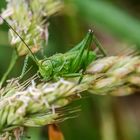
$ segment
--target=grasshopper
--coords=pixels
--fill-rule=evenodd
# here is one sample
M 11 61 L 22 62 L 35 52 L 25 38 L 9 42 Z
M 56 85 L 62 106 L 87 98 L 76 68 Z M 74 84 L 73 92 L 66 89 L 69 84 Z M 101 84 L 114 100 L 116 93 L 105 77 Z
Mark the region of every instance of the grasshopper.
M 18 34 L 8 22 L 0 16 L 3 20 L 14 32 L 21 40 L 28 49 L 33 60 L 37 65 L 39 74 L 43 77 L 43 79 L 47 81 L 52 80 L 57 80 L 61 77 L 72 77 L 81 76 L 85 70 L 88 65 L 94 60 L 95 60 L 97 56 L 95 52 L 90 50 L 90 47 L 93 40 L 94 40 L 96 45 L 100 50 L 103 54 L 104 56 L 106 55 L 105 52 L 98 41 L 94 35 L 92 30 L 89 30 L 87 34 L 81 42 L 73 48 L 67 52 L 63 54 L 61 53 L 55 54 L 47 58 L 40 60 L 35 56 L 29 47 L 19 34 Z

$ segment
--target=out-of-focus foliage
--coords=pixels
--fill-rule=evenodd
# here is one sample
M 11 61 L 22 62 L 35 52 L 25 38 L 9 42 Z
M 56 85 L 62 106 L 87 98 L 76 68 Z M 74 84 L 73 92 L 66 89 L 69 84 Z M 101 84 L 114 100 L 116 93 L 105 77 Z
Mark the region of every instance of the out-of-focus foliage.
M 83 1 L 79 0 L 75 0 L 74 2 L 77 9 L 81 17 L 82 18 L 86 19 L 88 21 L 92 24 L 92 21 L 96 25 L 113 33 L 117 35 L 121 38 L 122 38 L 126 39 L 131 42 L 136 43 L 140 46 L 140 41 L 139 37 L 140 31 L 140 21 L 137 20 L 131 16 L 127 13 L 124 12 L 108 2 L 103 1 L 99 0 L 89 0 Z

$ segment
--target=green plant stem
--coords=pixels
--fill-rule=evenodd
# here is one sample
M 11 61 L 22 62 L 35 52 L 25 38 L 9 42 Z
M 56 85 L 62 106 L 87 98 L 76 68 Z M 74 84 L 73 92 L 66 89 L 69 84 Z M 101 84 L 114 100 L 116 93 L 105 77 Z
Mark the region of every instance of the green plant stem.
M 101 98 L 99 99 L 98 104 L 98 105 L 100 112 L 101 120 L 100 118 L 101 128 L 101 136 L 102 138 L 100 139 L 105 140 L 116 140 L 116 136 L 115 133 L 116 135 L 115 126 L 115 122 L 112 110 L 112 98 L 107 96 L 103 98 Z
M 16 53 L 16 51 L 13 51 L 12 57 L 8 68 L 4 74 L 0 81 L 0 89 L 7 78 L 9 74 L 13 68 L 16 62 L 18 57 Z

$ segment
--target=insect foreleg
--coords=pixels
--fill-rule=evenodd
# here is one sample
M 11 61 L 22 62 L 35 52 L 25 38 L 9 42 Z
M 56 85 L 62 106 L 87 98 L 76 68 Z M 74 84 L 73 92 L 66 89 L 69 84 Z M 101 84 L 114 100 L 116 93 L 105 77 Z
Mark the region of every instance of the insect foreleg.
M 58 71 L 61 71 L 67 62 L 65 58 L 64 61 L 62 65 L 59 69 Z
M 23 78 L 24 74 L 25 75 L 27 68 L 28 61 L 29 57 L 29 55 L 26 55 L 25 60 L 24 58 L 24 63 L 21 74 L 19 77 L 21 78 L 19 79 Z

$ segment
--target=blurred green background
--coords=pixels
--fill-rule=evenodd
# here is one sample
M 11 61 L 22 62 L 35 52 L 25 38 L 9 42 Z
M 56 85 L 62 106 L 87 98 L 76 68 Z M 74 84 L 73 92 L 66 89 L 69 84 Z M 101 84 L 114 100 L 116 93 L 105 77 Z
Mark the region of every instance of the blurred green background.
M 122 50 L 127 51 L 128 46 L 136 46 L 139 50 L 140 46 L 140 1 L 136 0 L 88 0 L 84 1 L 80 0 L 64 0 L 65 6 L 61 14 L 55 16 L 49 19 L 50 24 L 49 29 L 49 44 L 45 47 L 46 55 L 47 56 L 51 55 L 57 52 L 66 52 L 69 48 L 73 46 L 80 41 L 87 31 L 90 28 L 94 30 L 96 35 L 101 42 L 103 46 L 108 52 L 109 55 L 118 55 L 122 54 Z M 61 123 L 60 126 L 61 129 L 64 134 L 66 140 L 140 140 L 140 109 L 139 111 L 140 102 L 139 95 L 137 94 L 126 97 L 111 97 L 94 95 L 84 96 L 84 92 L 83 94 L 84 98 L 80 100 L 74 102 L 73 104 L 81 107 L 81 111 L 78 117 L 66 121 Z M 12 50 L 9 46 L 8 39 L 8 27 L 5 25 L 0 25 L 0 78 L 3 74 L 7 68 L 12 54 Z M 33 128 L 28 130 L 28 134 L 32 140 L 48 140 L 47 130 L 47 126 L 42 129 L 38 128 Z M 9 77 L 18 76 L 21 70 L 23 63 L 23 58 L 17 61 L 17 64 Z M 5 0 L 0 0 L 0 9 L 4 8 L 6 5 Z

